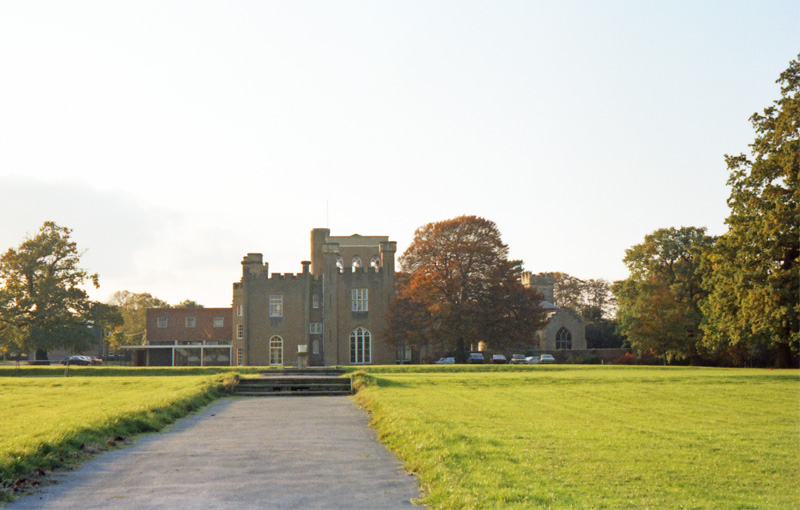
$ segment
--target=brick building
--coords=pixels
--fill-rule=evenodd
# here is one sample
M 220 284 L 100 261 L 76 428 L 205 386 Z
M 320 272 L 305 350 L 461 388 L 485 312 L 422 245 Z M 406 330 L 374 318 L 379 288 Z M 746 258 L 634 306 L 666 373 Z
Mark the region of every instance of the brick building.
M 299 349 L 308 352 L 308 366 L 375 364 L 396 363 L 397 351 L 380 340 L 380 335 L 385 326 L 385 317 L 394 283 L 396 243 L 383 236 L 331 236 L 329 229 L 313 229 L 310 238 L 310 261 L 302 261 L 302 273 L 292 274 L 269 273 L 261 253 L 248 253 L 242 261 L 242 279 L 233 285 L 233 347 L 234 363 L 240 365 L 297 365 Z

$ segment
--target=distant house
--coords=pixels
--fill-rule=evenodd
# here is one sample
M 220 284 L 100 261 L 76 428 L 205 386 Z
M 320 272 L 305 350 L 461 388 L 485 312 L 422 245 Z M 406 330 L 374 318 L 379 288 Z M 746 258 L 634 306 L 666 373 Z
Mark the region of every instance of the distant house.
M 232 308 L 149 308 L 146 314 L 146 346 L 124 346 L 125 350 L 132 351 L 133 364 L 137 366 L 227 366 L 231 365 Z

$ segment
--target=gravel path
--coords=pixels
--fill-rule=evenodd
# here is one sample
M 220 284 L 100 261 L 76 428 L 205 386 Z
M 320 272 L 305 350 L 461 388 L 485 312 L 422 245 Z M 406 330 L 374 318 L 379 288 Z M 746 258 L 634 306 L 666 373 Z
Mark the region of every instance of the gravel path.
M 374 431 L 369 428 L 366 414 L 346 397 L 235 397 L 217 401 L 196 415 L 181 420 L 168 431 L 139 438 L 132 446 L 104 453 L 74 471 L 57 474 L 57 482 L 7 505 L 4 510 L 97 508 L 108 509 L 257 509 L 266 508 L 353 509 L 414 508 L 411 499 L 420 496 L 415 478 L 402 471 L 400 461 L 376 440 Z

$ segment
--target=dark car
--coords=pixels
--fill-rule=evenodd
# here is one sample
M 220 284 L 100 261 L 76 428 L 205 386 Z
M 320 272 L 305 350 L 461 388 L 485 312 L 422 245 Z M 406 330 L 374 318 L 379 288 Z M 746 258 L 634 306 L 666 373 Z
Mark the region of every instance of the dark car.
M 502 354 L 494 354 L 492 357 L 492 363 L 495 364 L 506 364 L 507 362 L 507 358 Z
M 61 363 L 63 365 L 91 365 L 93 364 L 91 359 L 85 356 L 71 356 L 62 360 Z
M 486 362 L 482 353 L 470 353 L 467 359 L 467 363 L 470 364 L 482 364 Z

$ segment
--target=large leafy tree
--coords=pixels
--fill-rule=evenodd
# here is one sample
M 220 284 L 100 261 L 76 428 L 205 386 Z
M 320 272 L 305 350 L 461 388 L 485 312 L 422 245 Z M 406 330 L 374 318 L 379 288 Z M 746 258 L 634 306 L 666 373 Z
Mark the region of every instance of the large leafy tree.
M 476 216 L 462 216 L 453 219 L 427 224 L 417 229 L 413 241 L 399 261 L 405 273 L 400 279 L 397 295 L 390 308 L 388 338 L 397 343 L 454 352 L 461 358 L 467 348 L 482 341 L 494 349 L 520 348 L 530 344 L 535 331 L 543 325 L 544 315 L 539 305 L 541 297 L 535 290 L 523 287 L 520 281 L 521 262 L 508 260 L 508 247 L 502 242 L 499 230 L 493 222 Z
M 631 275 L 625 280 L 615 282 L 611 288 L 618 301 L 617 319 L 620 332 L 626 335 L 632 346 L 641 352 L 651 352 L 670 359 L 697 359 L 701 318 L 700 303 L 706 294 L 702 286 L 702 275 L 700 263 L 703 252 L 713 245 L 715 239 L 705 234 L 705 228 L 681 227 L 660 229 L 646 236 L 644 242 L 627 249 L 624 261 Z
M 0 259 L 0 320 L 3 324 L 3 329 L 21 351 L 36 351 L 36 359 L 47 359 L 47 351 L 56 348 L 83 349 L 94 339 L 88 328 L 91 322 L 92 303 L 83 287 L 87 282 L 99 287 L 97 274 L 91 274 L 79 267 L 80 255 L 76 243 L 70 239 L 71 230 L 48 221 L 44 223 L 36 235 L 27 239 L 16 249 L 10 248 Z
M 146 337 L 146 308 L 169 307 L 168 303 L 147 293 L 138 293 L 122 290 L 114 293 L 109 300 L 109 304 L 118 307 L 122 316 L 122 324 L 115 329 L 109 338 L 109 342 L 112 346 L 129 345 L 141 345 L 145 343 Z
M 709 299 L 703 304 L 705 340 L 709 347 L 716 350 L 753 350 L 764 344 L 776 350 L 776 366 L 788 366 L 800 345 L 800 196 L 798 184 L 800 177 L 800 55 L 780 76 L 781 98 L 761 114 L 755 113 L 750 119 L 757 135 L 751 145 L 752 159 L 744 154 L 726 157 L 730 175 L 728 181 L 731 191 L 728 201 L 730 214 L 726 221 L 728 228 L 706 260 L 709 271 L 705 283 L 710 292 Z

